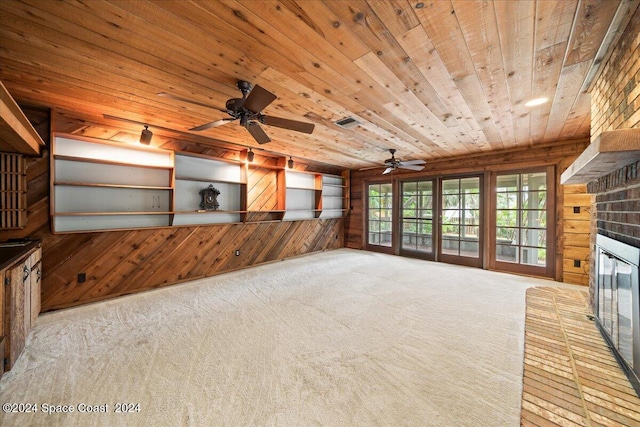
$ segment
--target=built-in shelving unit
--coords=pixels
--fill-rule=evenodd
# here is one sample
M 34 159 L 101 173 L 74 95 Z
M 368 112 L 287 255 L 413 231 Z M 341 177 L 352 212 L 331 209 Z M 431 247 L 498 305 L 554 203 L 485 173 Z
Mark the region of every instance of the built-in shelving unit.
M 348 194 L 349 190 L 348 185 L 348 175 L 341 176 L 324 174 L 322 177 L 322 194 L 321 205 L 322 209 L 319 218 L 339 218 L 345 216 L 349 208 L 349 198 Z
M 319 218 L 322 207 L 322 201 L 321 197 L 322 191 L 322 175 L 320 174 L 287 170 L 285 175 L 286 183 L 286 209 L 283 220 L 298 220 Z
M 51 206 L 52 228 L 54 233 L 64 233 L 157 227 L 295 220 L 310 220 L 320 218 L 342 218 L 348 210 L 348 171 L 342 176 L 286 169 L 284 165 L 285 158 L 267 160 L 262 163 L 251 163 L 199 154 L 169 151 L 70 135 L 56 134 L 53 139 L 51 162 Z M 210 187 L 220 192 L 216 196 L 217 208 L 204 206 L 201 192 Z
M 122 144 L 117 144 L 85 138 L 69 137 L 55 135 L 52 146 L 52 201 L 51 205 L 52 227 L 54 232 L 64 232 L 123 229 L 163 226 L 168 226 L 173 212 L 173 152 L 148 148 L 143 150 Z
M 246 210 L 246 170 L 242 162 L 215 158 L 187 153 L 175 153 L 175 213 L 172 225 L 185 225 L 241 222 L 245 220 Z M 202 198 L 199 192 L 207 187 L 211 185 L 220 192 L 217 198 L 219 205 L 218 210 L 205 210 L 201 205 Z

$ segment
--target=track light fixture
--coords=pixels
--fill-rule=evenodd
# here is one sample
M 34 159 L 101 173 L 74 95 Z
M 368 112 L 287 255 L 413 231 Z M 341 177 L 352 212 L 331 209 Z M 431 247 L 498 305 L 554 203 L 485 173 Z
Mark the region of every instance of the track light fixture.
M 288 164 L 288 168 L 292 169 L 294 165 L 294 160 L 293 162 L 291 155 L 287 163 Z
M 249 162 L 253 162 L 254 158 L 254 153 L 250 147 L 249 150 L 247 154 L 247 161 Z
M 148 129 L 148 125 L 144 125 L 144 129 L 142 131 L 139 142 L 142 144 L 149 145 L 153 136 L 153 133 Z

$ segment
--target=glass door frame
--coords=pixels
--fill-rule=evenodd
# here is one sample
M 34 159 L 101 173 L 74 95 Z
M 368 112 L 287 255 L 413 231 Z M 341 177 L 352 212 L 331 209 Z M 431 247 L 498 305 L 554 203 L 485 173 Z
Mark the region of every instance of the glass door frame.
M 398 203 L 397 207 L 398 231 L 396 240 L 398 248 L 398 255 L 434 261 L 436 260 L 437 245 L 439 241 L 438 236 L 439 222 L 438 218 L 439 208 L 439 181 L 436 177 L 430 176 L 425 177 L 418 177 L 398 179 L 397 199 Z M 403 184 L 414 182 L 432 182 L 432 251 L 426 252 L 408 249 L 402 247 L 403 231 L 403 208 L 402 203 L 403 195 Z
M 470 174 L 460 174 L 441 176 L 437 179 L 438 194 L 437 229 L 436 233 L 437 238 L 434 242 L 434 250 L 436 254 L 436 259 L 442 262 L 480 268 L 484 268 L 484 249 L 486 245 L 485 238 L 486 235 L 485 230 L 486 225 L 485 204 L 486 193 L 485 182 L 485 173 L 472 173 Z M 467 178 L 478 178 L 479 182 L 478 186 L 479 192 L 479 207 L 478 254 L 477 258 L 442 253 L 442 216 L 444 207 L 443 198 L 443 181 L 454 179 L 464 179 Z
M 397 217 L 398 215 L 397 196 L 398 186 L 397 181 L 391 177 L 385 177 L 384 179 L 364 180 L 363 185 L 364 198 L 363 215 L 364 225 L 363 232 L 364 249 L 370 251 L 391 254 L 396 254 L 397 243 L 398 225 Z M 390 184 L 392 193 L 391 202 L 391 246 L 375 245 L 369 243 L 369 222 L 370 211 L 369 190 L 369 185 L 383 185 Z
M 530 276 L 554 278 L 556 270 L 556 202 L 555 167 L 551 165 L 531 168 L 499 171 L 495 171 L 490 174 L 490 196 L 489 201 L 490 205 L 488 222 L 489 238 L 488 250 L 489 248 L 488 265 L 490 269 L 517 274 L 532 275 Z M 518 263 L 506 262 L 497 260 L 496 251 L 496 242 L 497 200 L 497 177 L 501 175 L 534 173 L 546 171 L 546 221 L 547 225 L 546 232 L 546 266 L 537 266 Z

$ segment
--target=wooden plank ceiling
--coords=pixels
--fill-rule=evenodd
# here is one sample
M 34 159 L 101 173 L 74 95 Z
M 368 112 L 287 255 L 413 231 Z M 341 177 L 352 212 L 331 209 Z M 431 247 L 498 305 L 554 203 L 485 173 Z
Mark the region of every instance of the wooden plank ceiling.
M 482 1 L 460 0 L 403 1 L 399 0 L 172 1 L 92 0 L 80 1 L 4 0 L 0 2 L 0 79 L 19 103 L 60 109 L 64 114 L 138 133 L 146 122 L 157 135 L 174 133 L 206 145 L 224 141 L 348 168 L 372 167 L 388 158 L 387 148 L 396 148 L 401 159 L 432 159 L 588 137 L 590 126 L 589 86 L 609 48 L 639 5 L 639 0 Z M 273 142 L 259 146 L 237 121 L 201 132 L 188 131 L 195 126 L 229 116 L 222 110 L 227 99 L 242 97 L 235 85 L 239 78 L 257 84 L 277 95 L 277 99 L 263 110 L 264 114 L 315 123 L 315 131 L 310 135 L 263 125 Z M 362 124 L 343 130 L 333 122 L 346 117 L 354 117 Z M 531 109 L 524 103 L 539 96 L 551 101 Z M 159 138 L 151 144 L 162 145 L 165 140 Z M 130 120 L 104 119 L 104 115 Z M 163 91 L 175 98 L 158 96 Z

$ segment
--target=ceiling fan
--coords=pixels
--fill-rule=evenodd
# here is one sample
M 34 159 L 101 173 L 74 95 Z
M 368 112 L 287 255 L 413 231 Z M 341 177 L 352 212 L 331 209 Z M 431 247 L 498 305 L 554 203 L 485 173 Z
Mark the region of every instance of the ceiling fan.
M 396 149 L 388 149 L 391 154 L 391 159 L 385 160 L 384 165 L 386 168 L 382 174 L 384 175 L 389 173 L 399 168 L 403 169 L 407 169 L 417 171 L 424 169 L 424 164 L 427 163 L 423 160 L 415 160 L 403 161 L 399 159 L 395 158 Z M 359 171 L 374 169 L 379 167 L 371 167 L 369 168 L 363 168 Z
M 249 82 L 240 79 L 237 83 L 237 88 L 242 92 L 242 98 L 234 98 L 227 100 L 225 108 L 220 110 L 232 116 L 200 125 L 189 129 L 191 131 L 201 131 L 227 124 L 236 120 L 240 119 L 240 125 L 246 128 L 256 141 L 260 144 L 269 143 L 271 140 L 259 124 L 268 125 L 310 134 L 314 131 L 315 124 L 302 122 L 262 114 L 262 110 L 277 98 L 275 95 L 258 85 L 253 85 Z M 205 106 L 207 105 L 163 92 L 158 95 L 196 104 Z

